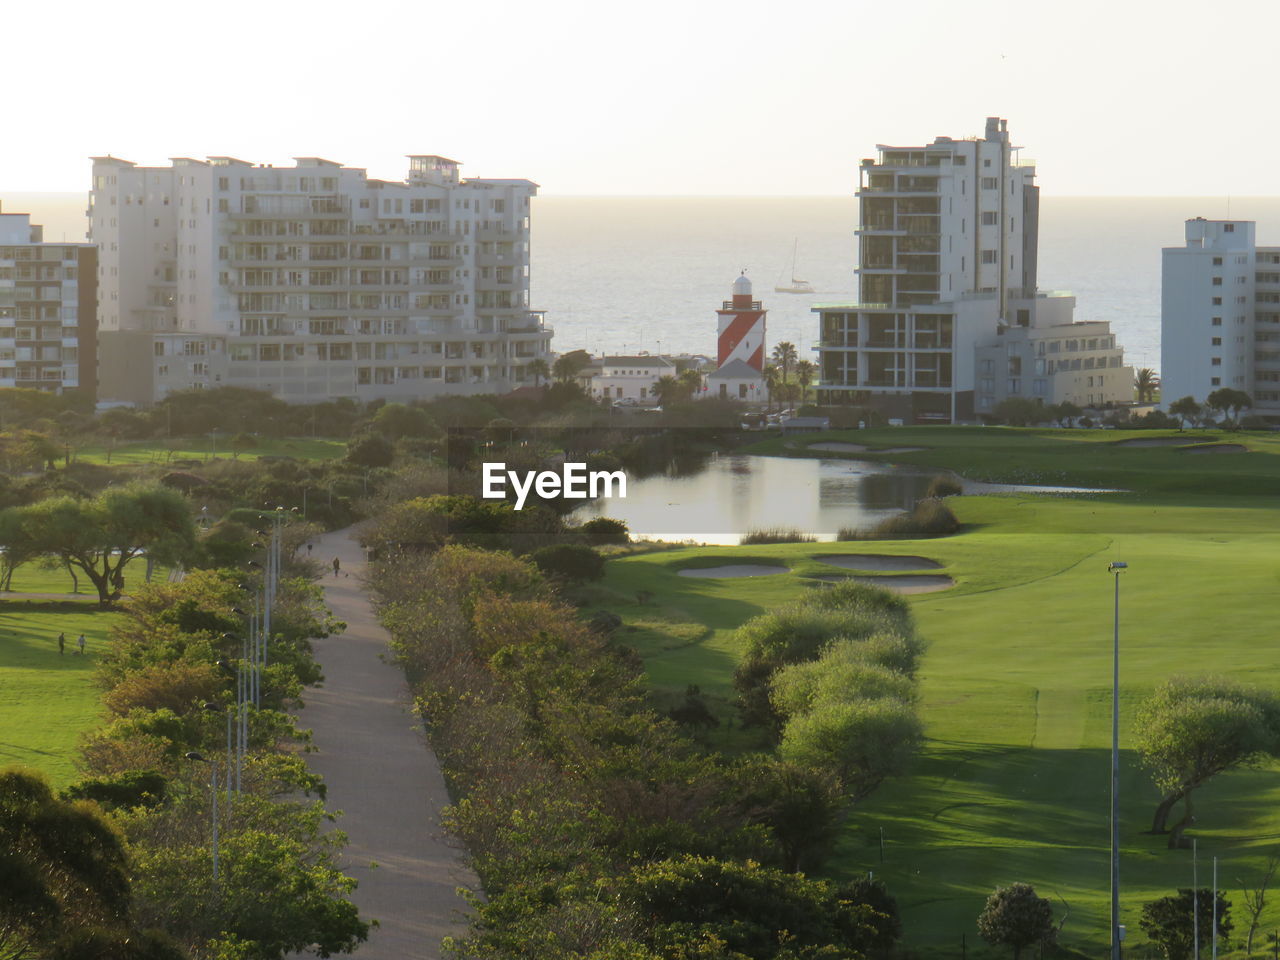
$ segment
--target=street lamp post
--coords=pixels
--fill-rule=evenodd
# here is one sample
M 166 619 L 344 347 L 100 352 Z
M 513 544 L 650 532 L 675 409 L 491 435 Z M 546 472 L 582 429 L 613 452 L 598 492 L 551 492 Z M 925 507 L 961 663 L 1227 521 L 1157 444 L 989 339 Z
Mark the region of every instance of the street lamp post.
M 1119 748 L 1118 744 L 1119 726 L 1119 591 L 1120 573 L 1127 568 L 1127 563 L 1113 560 L 1108 567 L 1114 578 L 1113 680 L 1112 689 L 1112 711 L 1110 847 L 1111 857 L 1111 960 L 1121 960 L 1121 942 L 1119 896 Z
M 211 769 L 212 823 L 212 878 L 216 888 L 219 874 L 219 845 L 217 803 L 217 765 L 203 757 L 200 753 L 192 751 L 185 754 L 186 759 L 209 764 Z

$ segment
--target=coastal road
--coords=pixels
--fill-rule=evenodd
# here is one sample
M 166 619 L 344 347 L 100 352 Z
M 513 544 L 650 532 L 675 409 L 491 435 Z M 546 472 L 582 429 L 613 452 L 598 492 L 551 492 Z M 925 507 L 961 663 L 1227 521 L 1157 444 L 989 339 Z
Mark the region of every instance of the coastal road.
M 337 825 L 349 838 L 342 869 L 360 882 L 352 897 L 364 919 L 379 921 L 355 956 L 367 960 L 431 960 L 441 957 L 440 942 L 444 936 L 465 933 L 464 902 L 456 893 L 458 886 L 479 889 L 473 874 L 462 864 L 460 851 L 443 839 L 438 812 L 449 801 L 438 763 L 411 708 L 409 691 L 401 669 L 380 658 L 387 653 L 388 634 L 376 620 L 364 583 L 363 549 L 350 536 L 350 530 L 339 530 L 316 539 L 313 556 L 327 566 L 323 583 L 327 605 L 348 627 L 342 634 L 315 642 L 315 653 L 325 676 L 323 686 L 305 691 L 306 705 L 299 715 L 300 725 L 311 729 L 317 752 L 307 755 L 311 769 L 325 777 L 329 809 L 343 811 Z M 342 574 L 335 578 L 330 561 L 337 556 Z

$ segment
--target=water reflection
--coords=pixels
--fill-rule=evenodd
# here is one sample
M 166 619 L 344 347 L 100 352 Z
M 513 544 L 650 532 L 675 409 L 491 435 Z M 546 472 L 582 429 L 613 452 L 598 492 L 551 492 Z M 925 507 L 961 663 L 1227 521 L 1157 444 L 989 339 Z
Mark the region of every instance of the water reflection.
M 657 475 L 641 479 L 629 476 L 627 498 L 595 501 L 576 512 L 577 517 L 608 516 L 626 521 L 634 536 L 735 545 L 746 531 L 774 527 L 794 528 L 831 541 L 841 527 L 867 528 L 889 515 L 911 507 L 925 495 L 930 482 L 939 470 L 841 459 L 806 459 L 732 455 L 711 457 L 704 468 L 690 474 Z M 1082 488 L 1029 486 L 961 481 L 966 493 L 1017 492 L 1086 492 Z

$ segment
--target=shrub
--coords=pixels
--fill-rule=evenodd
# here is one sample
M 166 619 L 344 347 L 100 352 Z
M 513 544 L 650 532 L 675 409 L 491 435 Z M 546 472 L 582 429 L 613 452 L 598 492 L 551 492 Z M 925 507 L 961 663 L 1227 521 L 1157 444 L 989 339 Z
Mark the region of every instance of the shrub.
M 626 545 L 629 541 L 629 530 L 625 521 L 607 517 L 595 517 L 582 524 L 578 529 L 585 536 L 588 543 L 594 545 Z
M 110 713 L 123 717 L 136 708 L 155 710 L 166 708 L 177 714 L 184 714 L 194 706 L 214 698 L 227 684 L 225 677 L 214 664 L 206 662 L 169 661 L 152 664 L 124 675 L 117 684 L 103 696 L 103 704 Z
M 803 543 L 816 542 L 816 536 L 793 528 L 774 527 L 750 530 L 740 538 L 740 545 L 770 544 L 781 543 Z
M 598 610 L 587 621 L 588 626 L 591 631 L 602 637 L 611 637 L 623 624 L 622 617 L 610 611 Z
M 923 539 L 953 535 L 959 530 L 960 524 L 955 515 L 945 503 L 937 499 L 925 499 L 918 502 L 913 510 L 888 517 L 869 530 L 842 528 L 837 535 L 838 540 L 884 540 Z
M 944 474 L 940 474 L 932 479 L 926 493 L 927 498 L 939 499 L 950 496 L 963 494 L 963 486 L 956 478 Z
M 531 554 L 531 559 L 541 572 L 550 577 L 556 577 L 571 583 L 581 583 L 603 579 L 605 559 L 590 547 L 577 544 L 557 544 L 540 548 Z
M 1014 959 L 1018 959 L 1023 948 L 1038 943 L 1052 943 L 1055 938 L 1055 930 L 1052 920 L 1052 907 L 1049 901 L 1038 896 L 1029 884 L 1015 883 L 1007 887 L 998 889 L 991 894 L 977 922 L 980 934 L 988 943 L 1013 947 Z
M 62 795 L 67 799 L 84 799 L 93 800 L 108 808 L 145 806 L 150 808 L 165 800 L 168 782 L 163 775 L 153 770 L 134 770 L 112 776 L 84 779 L 70 786 Z

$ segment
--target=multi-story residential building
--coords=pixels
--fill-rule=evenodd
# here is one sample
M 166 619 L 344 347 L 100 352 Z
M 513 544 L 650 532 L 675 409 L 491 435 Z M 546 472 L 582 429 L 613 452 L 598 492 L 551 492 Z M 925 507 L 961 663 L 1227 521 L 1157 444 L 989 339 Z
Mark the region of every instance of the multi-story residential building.
M 93 398 L 96 385 L 96 357 L 97 251 L 93 245 L 82 243 L 44 243 L 40 226 L 31 224 L 29 214 L 0 213 L 0 387 L 19 387 L 59 392 L 78 388 Z
M 141 167 L 113 157 L 94 157 L 90 236 L 100 247 L 101 393 L 107 399 L 152 402 L 177 389 L 231 385 L 266 390 L 287 401 L 312 402 L 331 397 L 408 399 L 446 393 L 503 393 L 532 380 L 526 368 L 534 359 L 549 359 L 551 330 L 529 305 L 529 212 L 537 184 L 521 179 L 461 179 L 456 160 L 415 154 L 403 183 L 369 179 L 364 170 L 317 158 L 296 158 L 293 168 L 258 165 L 232 158 L 174 159 L 169 167 Z
M 1020 159 L 1003 119 L 988 117 L 983 137 L 960 140 L 944 137 L 920 147 L 878 146 L 878 156 L 861 163 L 858 279 L 859 302 L 815 305 L 820 321 L 818 394 L 822 402 L 855 402 L 878 406 L 891 416 L 917 420 L 971 419 L 1011 395 L 1101 403 L 1132 399 L 1131 383 L 1122 384 L 1123 359 L 1115 349 L 1105 357 L 1106 368 L 1119 370 L 1101 377 L 1106 386 L 1083 387 L 1100 374 L 1084 375 L 1077 391 L 1072 366 L 1051 366 L 1047 352 L 1052 342 L 1084 339 L 1114 343 L 1104 323 L 1088 334 L 1057 329 L 1072 322 L 1073 298 L 1042 294 L 1037 291 L 1039 194 L 1033 162 Z M 1007 361 L 996 365 L 992 349 Z
M 1185 222 L 1185 246 L 1162 249 L 1161 395 L 1164 406 L 1188 395 L 1203 403 L 1210 393 L 1225 386 L 1250 394 L 1256 414 L 1280 416 L 1280 247 L 1258 247 L 1255 241 L 1255 222 L 1194 219 Z

